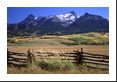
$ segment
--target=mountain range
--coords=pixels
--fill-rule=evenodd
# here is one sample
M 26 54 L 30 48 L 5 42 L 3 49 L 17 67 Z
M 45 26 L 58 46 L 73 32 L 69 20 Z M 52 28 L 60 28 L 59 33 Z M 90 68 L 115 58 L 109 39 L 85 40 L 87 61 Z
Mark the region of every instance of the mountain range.
M 35 16 L 31 14 L 26 17 L 25 19 L 18 23 L 10 24 L 8 22 L 7 27 L 8 36 L 13 35 L 21 35 L 19 36 L 24 35 L 22 36 L 26 35 L 30 35 L 35 34 L 39 35 L 48 34 L 72 34 L 76 33 L 93 32 L 109 32 L 109 21 L 101 16 L 92 14 L 86 13 L 82 15 L 79 14 L 73 11 L 71 11 L 69 12 L 57 15 L 44 16 L 40 16 L 36 17 Z

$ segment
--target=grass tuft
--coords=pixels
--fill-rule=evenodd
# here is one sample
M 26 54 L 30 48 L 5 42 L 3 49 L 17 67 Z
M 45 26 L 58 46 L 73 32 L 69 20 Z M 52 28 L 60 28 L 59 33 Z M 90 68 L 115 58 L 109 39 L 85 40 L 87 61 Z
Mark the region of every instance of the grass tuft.
M 54 69 L 54 71 L 61 70 L 59 71 L 66 70 L 71 70 L 75 68 L 77 66 L 71 62 L 66 61 L 62 61 L 58 60 L 59 61 L 55 60 L 53 61 L 48 61 L 50 62 L 44 61 L 39 61 L 37 64 L 38 66 L 45 70 L 53 71 Z

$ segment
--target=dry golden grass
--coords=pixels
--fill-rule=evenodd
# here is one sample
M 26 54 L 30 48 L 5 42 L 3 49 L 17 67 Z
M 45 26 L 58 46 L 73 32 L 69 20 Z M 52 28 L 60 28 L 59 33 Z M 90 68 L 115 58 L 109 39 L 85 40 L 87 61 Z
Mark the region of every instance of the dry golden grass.
M 85 66 L 78 66 L 77 68 L 70 70 L 55 70 L 51 71 L 42 69 L 38 67 L 38 68 L 34 66 L 24 67 L 19 67 L 21 68 L 17 67 L 15 67 L 11 66 L 13 67 L 8 67 L 7 69 L 7 73 L 10 74 L 108 74 L 109 72 L 109 70 L 96 69 L 87 67 Z
M 90 45 L 86 45 L 72 46 L 40 46 L 36 45 L 38 46 L 8 46 L 9 51 L 16 52 L 21 52 L 19 53 L 23 52 L 26 53 L 29 48 L 34 49 L 36 51 L 42 50 L 43 51 L 59 51 L 62 52 L 60 51 L 67 52 L 73 52 L 73 51 L 78 49 L 83 48 L 84 52 L 87 52 L 96 54 L 100 54 L 109 55 L 109 46 L 102 46 Z

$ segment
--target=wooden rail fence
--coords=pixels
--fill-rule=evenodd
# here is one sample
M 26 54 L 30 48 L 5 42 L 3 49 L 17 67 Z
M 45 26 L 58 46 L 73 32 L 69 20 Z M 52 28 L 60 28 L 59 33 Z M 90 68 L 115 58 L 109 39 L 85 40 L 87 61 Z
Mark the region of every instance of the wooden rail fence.
M 59 52 L 53 53 L 55 52 L 31 52 L 30 49 L 26 52 L 28 53 L 16 53 L 8 51 L 7 52 L 7 65 L 11 65 L 9 64 L 20 66 L 25 66 L 29 63 L 27 62 L 32 62 L 32 58 L 31 60 L 30 55 L 33 55 L 36 62 L 37 59 L 38 61 L 41 60 L 49 60 L 47 61 L 52 60 L 59 60 L 66 61 L 70 61 L 77 64 L 80 64 L 90 67 L 105 69 L 109 69 L 109 56 L 105 55 L 95 54 L 83 52 L 83 51 L 82 47 L 80 51 L 78 50 L 77 50 L 73 52 Z

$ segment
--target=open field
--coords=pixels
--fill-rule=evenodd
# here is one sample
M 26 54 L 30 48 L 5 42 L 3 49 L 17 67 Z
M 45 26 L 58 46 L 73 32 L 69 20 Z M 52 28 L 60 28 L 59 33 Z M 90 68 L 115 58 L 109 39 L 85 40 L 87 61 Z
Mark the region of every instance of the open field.
M 109 46 L 102 46 L 90 45 L 86 45 L 72 46 L 64 46 L 66 45 L 62 46 L 40 46 L 36 45 L 38 46 L 8 46 L 9 51 L 15 52 L 19 52 L 19 53 L 23 52 L 26 53 L 29 48 L 34 49 L 36 51 L 41 51 L 39 50 L 44 51 L 58 51 L 69 52 L 73 52 L 73 50 L 77 50 L 78 49 L 83 48 L 84 52 L 87 52 L 97 54 L 109 55 Z
M 49 35 L 37 37 L 18 37 L 8 38 L 8 48 L 10 51 L 17 52 L 25 52 L 30 48 L 36 50 L 36 51 L 41 50 L 47 50 L 45 51 L 52 50 L 72 52 L 74 50 L 78 50 L 76 49 L 83 48 L 84 50 L 84 52 L 94 53 L 97 54 L 101 54 L 108 55 L 109 51 L 109 35 L 110 34 L 106 33 L 105 34 L 92 32 L 90 33 L 75 34 L 69 35 L 60 35 L 62 36 Z
M 83 48 L 83 52 L 87 52 L 88 53 L 104 55 L 109 56 L 109 37 L 108 33 L 104 34 L 96 33 L 85 33 L 83 34 L 78 34 L 68 35 L 64 35 L 58 36 L 52 35 L 37 37 L 16 37 L 8 38 L 8 46 L 7 46 L 9 51 L 17 53 L 27 53 L 27 52 L 29 48 L 34 50 L 36 52 L 56 52 L 54 53 L 61 52 L 73 52 L 79 49 Z M 41 70 L 41 66 L 44 66 L 45 67 L 49 66 L 49 69 L 51 68 L 53 69 L 54 65 L 57 65 L 58 69 L 63 63 L 59 62 L 53 63 L 55 64 L 48 62 L 44 62 L 46 63 L 42 63 L 42 65 L 40 66 L 34 65 L 30 65 L 27 67 L 20 67 L 8 66 L 8 70 L 7 68 L 8 73 L 27 73 L 46 73 L 50 74 L 51 73 L 62 73 L 67 74 L 71 73 L 82 74 L 97 74 L 99 73 L 104 74 L 108 74 L 109 72 L 109 70 L 105 70 L 92 68 L 80 65 L 74 66 L 73 64 L 69 63 L 64 64 L 65 68 L 62 68 L 62 69 L 63 70 L 55 70 L 57 69 L 51 70 L 53 71 L 49 70 L 42 69 Z M 68 69 L 70 70 L 66 70 L 65 72 L 66 66 L 67 64 Z M 69 67 L 73 66 L 72 70 L 70 67 L 70 69 L 69 68 Z M 18 57 L 17 55 L 16 57 Z M 56 68 L 56 66 L 54 67 Z

